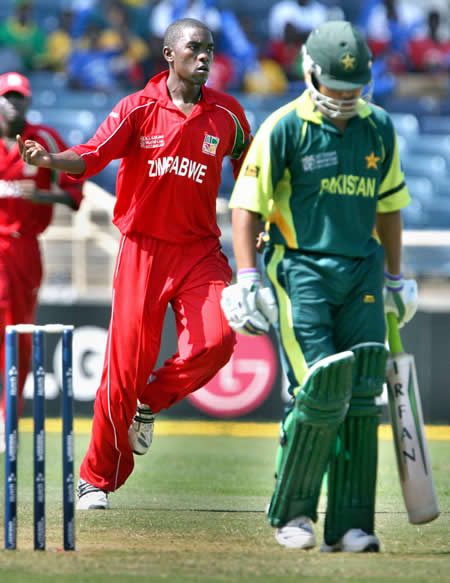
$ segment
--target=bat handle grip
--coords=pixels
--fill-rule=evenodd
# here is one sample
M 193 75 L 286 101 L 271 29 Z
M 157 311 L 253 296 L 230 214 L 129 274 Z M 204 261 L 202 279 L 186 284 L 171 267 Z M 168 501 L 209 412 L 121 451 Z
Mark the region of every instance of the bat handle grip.
M 402 342 L 398 326 L 397 318 L 395 314 L 389 311 L 386 316 L 388 327 L 388 338 L 389 348 L 392 353 L 402 352 L 404 351 Z

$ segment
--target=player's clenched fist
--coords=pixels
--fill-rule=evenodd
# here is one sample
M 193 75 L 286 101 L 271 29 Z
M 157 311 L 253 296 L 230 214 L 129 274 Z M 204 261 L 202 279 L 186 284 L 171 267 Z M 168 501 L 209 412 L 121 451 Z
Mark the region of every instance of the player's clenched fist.
M 19 148 L 20 154 L 24 161 L 28 164 L 46 168 L 50 168 L 52 161 L 51 156 L 43 146 L 37 142 L 32 140 L 27 140 L 23 143 L 21 136 L 17 134 L 16 138 Z

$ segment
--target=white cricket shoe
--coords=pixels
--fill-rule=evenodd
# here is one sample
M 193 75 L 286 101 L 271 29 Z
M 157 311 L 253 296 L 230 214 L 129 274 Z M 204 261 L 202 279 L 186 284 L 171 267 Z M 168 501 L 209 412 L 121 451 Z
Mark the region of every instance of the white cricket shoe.
M 138 402 L 138 405 L 136 413 L 128 431 L 129 441 L 131 447 L 134 453 L 138 455 L 143 455 L 147 452 L 151 445 L 153 436 L 155 417 L 149 406 Z
M 324 541 L 320 547 L 321 552 L 352 552 L 356 553 L 361 552 L 378 552 L 380 548 L 380 543 L 378 537 L 366 533 L 360 529 L 350 529 L 338 542 L 332 545 L 327 545 Z
M 97 509 L 101 510 L 109 508 L 108 492 L 90 484 L 80 478 L 76 490 L 78 500 L 76 507 L 77 510 L 93 510 Z
M 316 545 L 316 541 L 310 519 L 305 516 L 300 516 L 291 520 L 282 527 L 276 529 L 275 537 L 279 544 L 288 548 L 309 549 Z

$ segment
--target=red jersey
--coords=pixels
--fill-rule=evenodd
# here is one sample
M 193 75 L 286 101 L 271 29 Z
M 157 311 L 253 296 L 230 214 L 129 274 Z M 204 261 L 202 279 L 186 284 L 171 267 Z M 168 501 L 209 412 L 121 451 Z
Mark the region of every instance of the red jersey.
M 21 197 L 19 182 L 25 180 L 33 180 L 36 184 L 37 189 L 44 191 L 62 191 L 67 192 L 72 196 L 78 208 L 82 198 L 81 184 L 76 184 L 67 175 L 48 169 L 27 165 L 20 156 L 17 142 L 8 150 L 5 140 L 0 139 L 0 235 L 7 235 L 15 232 L 25 236 L 36 236 L 44 231 L 51 221 L 53 212 L 53 205 L 36 203 Z M 26 123 L 22 136 L 23 141 L 30 139 L 40 143 L 50 152 L 58 152 L 66 150 L 67 146 L 55 130 L 43 125 L 34 125 Z
M 202 87 L 202 96 L 188 117 L 175 106 L 168 94 L 167 86 L 168 70 L 150 80 L 144 89 L 121 100 L 87 143 L 72 148 L 86 162 L 85 178 L 98 173 L 112 160 L 121 158 L 116 185 L 116 202 L 113 222 L 123 234 L 134 232 L 177 243 L 185 243 L 209 236 L 220 237 L 216 217 L 216 200 L 220 183 L 223 157 L 231 156 L 235 178 L 238 173 L 250 141 L 250 127 L 240 104 L 232 97 L 207 87 Z

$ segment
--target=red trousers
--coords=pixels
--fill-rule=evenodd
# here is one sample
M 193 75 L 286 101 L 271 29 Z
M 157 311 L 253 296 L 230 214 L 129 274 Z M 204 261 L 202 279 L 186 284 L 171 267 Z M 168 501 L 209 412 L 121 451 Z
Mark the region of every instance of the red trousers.
M 186 245 L 174 244 L 132 233 L 122 238 L 116 265 L 113 288 L 112 310 L 102 377 L 95 401 L 93 427 L 90 444 L 80 470 L 80 477 L 90 483 L 108 491 L 114 491 L 123 484 L 132 471 L 134 464 L 133 455 L 128 439 L 128 429 L 136 412 L 137 400 L 149 405 L 154 413 L 167 409 L 187 395 L 206 384 L 230 359 L 235 343 L 235 335 L 229 327 L 220 307 L 221 291 L 231 279 L 231 270 L 217 240 L 210 238 Z M 178 352 L 168 359 L 161 368 L 153 370 L 159 354 L 164 320 L 169 302 L 174 312 L 178 339 Z
M 4 350 L 4 333 L 6 325 L 25 323 L 34 323 L 38 294 L 42 276 L 42 270 L 41 257 L 38 240 L 34 237 L 6 235 L 0 237 L 0 371 L 3 387 L 4 383 L 5 355 Z M 23 389 L 31 365 L 32 343 L 32 334 L 19 334 L 19 343 L 18 391 L 19 399 L 19 412 L 23 407 Z M 3 391 L 2 404 L 2 413 L 5 409 L 5 391 Z

